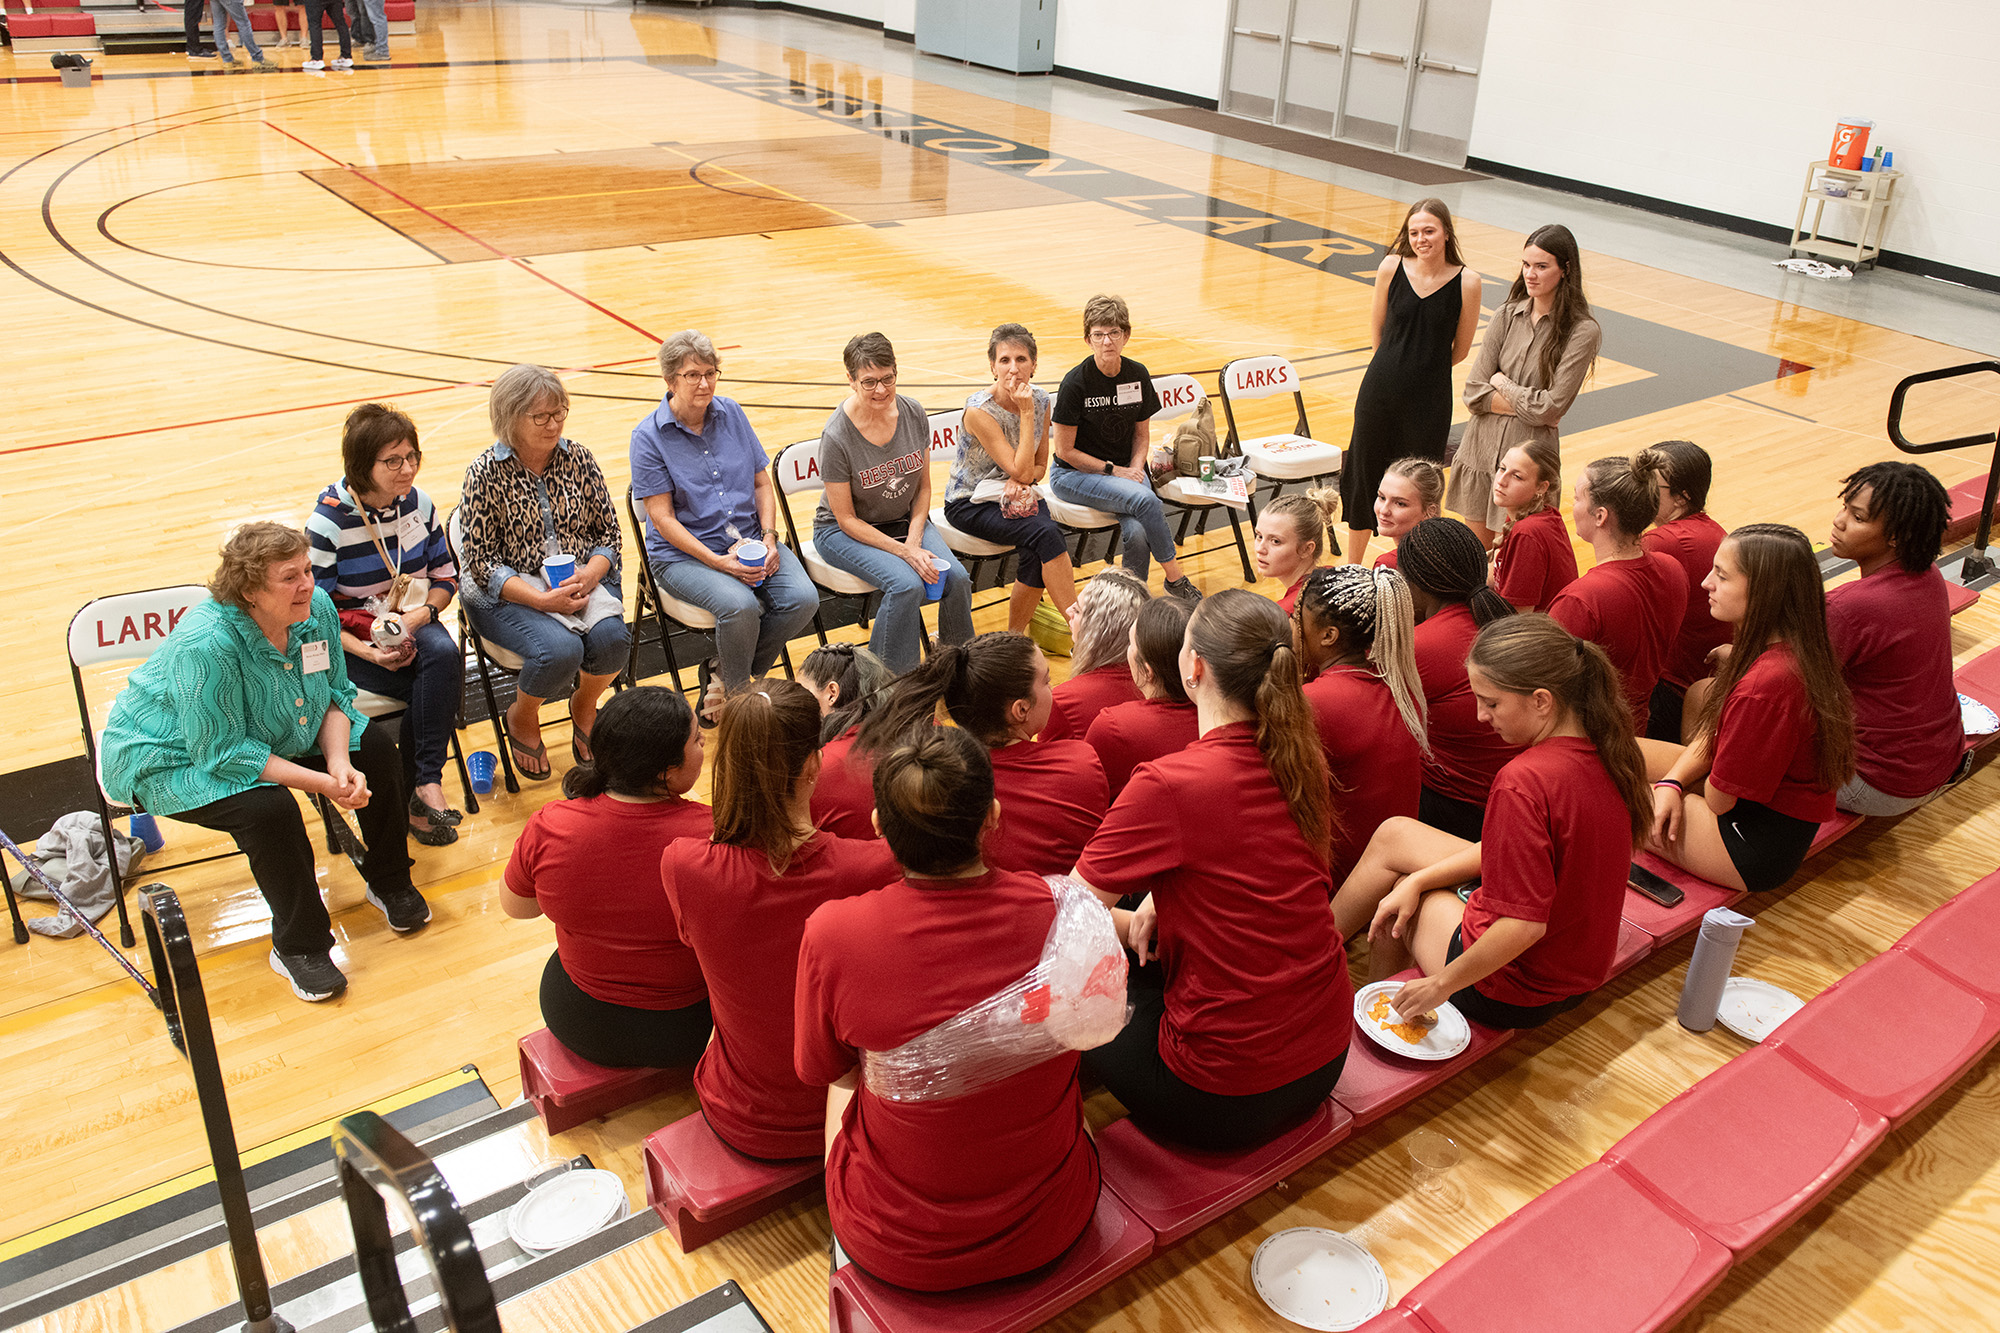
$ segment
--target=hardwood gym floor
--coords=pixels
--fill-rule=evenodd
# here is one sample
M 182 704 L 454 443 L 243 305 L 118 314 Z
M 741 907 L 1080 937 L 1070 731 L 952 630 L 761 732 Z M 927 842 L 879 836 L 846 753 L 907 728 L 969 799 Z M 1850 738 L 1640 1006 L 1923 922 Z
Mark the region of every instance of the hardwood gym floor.
M 1093 291 L 1125 294 L 1138 325 L 1131 352 L 1156 372 L 1213 370 L 1232 356 L 1282 350 L 1302 365 L 1315 434 L 1342 441 L 1367 348 L 1368 276 L 1408 202 L 1329 183 L 954 88 L 950 70 L 885 47 L 879 69 L 764 40 L 755 24 L 608 5 L 475 3 L 423 9 L 391 68 L 336 74 L 227 75 L 174 58 L 116 57 L 88 92 L 60 89 L 40 58 L 0 56 L 0 258 L 9 337 L 0 368 L 16 423 L 0 443 L 10 770 L 80 751 L 60 640 L 71 615 L 91 595 L 205 578 L 223 532 L 250 517 L 298 520 L 338 467 L 338 423 L 354 402 L 391 399 L 423 430 L 426 490 L 449 506 L 464 464 L 487 443 L 484 381 L 520 359 L 563 368 L 576 402 L 569 428 L 623 488 L 629 427 L 659 396 L 652 350 L 662 334 L 695 326 L 724 348 L 725 380 L 772 448 L 811 435 L 843 393 L 838 350 L 851 333 L 881 328 L 900 349 L 905 390 L 943 410 L 983 380 L 986 330 L 1019 319 L 1042 336 L 1047 383 L 1082 356 L 1077 311 Z M 1488 1227 L 1596 1156 L 1650 1111 L 1743 1049 L 1725 1030 L 1694 1037 L 1672 1022 L 1686 943 L 1070 1312 L 1063 1330 L 1282 1329 L 1248 1287 L 1248 1256 L 1273 1229 L 1315 1223 L 1360 1234 L 1401 1294 Z M 235 860 L 168 874 L 196 926 L 241 1142 L 267 1142 L 471 1061 L 504 1100 L 515 1092 L 513 1038 L 539 1024 L 534 991 L 551 930 L 502 917 L 493 896 L 513 836 L 553 787 L 494 797 L 455 847 L 418 856 L 436 922 L 413 941 L 391 939 L 346 863 L 322 863 L 351 991 L 326 1007 L 299 1005 L 265 966 L 266 911 Z M 1587 288 L 1606 326 L 1605 356 L 1563 439 L 1570 466 L 1672 436 L 1698 440 L 1719 460 L 1713 510 L 1724 523 L 1787 520 L 1822 539 L 1841 474 L 1891 453 L 1880 424 L 1901 375 L 1976 358 L 1956 348 L 1591 252 Z M 2000 1061 L 1988 1059 L 1703 1305 L 1687 1327 L 1744 1331 L 1983 1327 L 1997 1301 Z M 149 1006 L 92 944 L 37 940 L 0 949 L 6 1235 L 23 1236 L 205 1162 L 188 1079 Z M 1738 967 L 1809 998 L 2000 860 L 1999 782 L 1989 768 L 1930 809 L 1848 838 L 1759 911 Z M 820 1328 L 825 1316 L 825 1211 L 800 1204 L 686 1258 L 661 1236 L 619 1256 L 616 1283 L 541 1291 L 508 1308 L 510 1328 L 611 1329 L 733 1277 L 779 1329 Z M 44 1328 L 161 1328 L 231 1299 L 220 1257 L 42 1322 Z M 694 1104 L 682 1095 L 560 1138 L 623 1175 L 639 1202 L 638 1141 Z M 1422 1126 L 1452 1134 L 1466 1151 L 1443 1198 L 1416 1195 L 1402 1138 Z M 1991 429 L 1995 395 L 1960 388 L 1914 414 L 1911 431 L 1934 439 Z M 1472 216 L 1460 233 L 1491 291 L 1510 274 L 1522 239 Z M 1960 661 L 2000 644 L 2000 611 L 1988 599 L 1954 626 Z M 271 1245 L 275 1278 L 344 1245 L 337 1231 Z M 1210 591 L 1237 582 L 1235 553 L 1225 545 L 1193 566 Z M 1948 453 L 1928 460 L 1948 484 L 1979 472 L 1985 460 Z M 209 848 L 210 835 L 168 823 L 174 859 Z

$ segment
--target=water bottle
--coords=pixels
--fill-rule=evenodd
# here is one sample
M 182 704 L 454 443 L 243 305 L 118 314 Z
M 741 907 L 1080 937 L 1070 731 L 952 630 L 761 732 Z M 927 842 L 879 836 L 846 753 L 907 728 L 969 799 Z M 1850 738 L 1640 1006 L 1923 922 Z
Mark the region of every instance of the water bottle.
M 1754 923 L 1749 917 L 1719 906 L 1704 914 L 1678 1008 L 1678 1021 L 1691 1032 L 1707 1032 L 1716 1025 L 1722 991 L 1731 973 L 1743 931 Z

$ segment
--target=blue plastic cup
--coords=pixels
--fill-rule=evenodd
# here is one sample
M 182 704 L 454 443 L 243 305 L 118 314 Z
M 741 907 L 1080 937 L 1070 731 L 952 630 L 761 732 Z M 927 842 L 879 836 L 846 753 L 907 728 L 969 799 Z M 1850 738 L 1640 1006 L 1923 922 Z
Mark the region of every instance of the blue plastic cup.
M 544 561 L 544 573 L 551 590 L 559 587 L 576 575 L 576 562 L 574 556 L 563 555 L 550 557 Z
M 496 756 L 493 752 L 480 750 L 466 756 L 466 762 L 473 789 L 477 794 L 488 794 L 492 791 L 497 762 Z
M 153 816 L 144 812 L 136 812 L 131 815 L 129 823 L 131 835 L 142 840 L 148 853 L 158 853 L 164 846 L 164 839 Z
M 745 541 L 736 548 L 736 556 L 740 564 L 747 569 L 761 570 L 769 559 L 769 550 L 765 544 L 760 541 Z M 760 586 L 766 580 L 760 576 L 752 586 Z
M 928 601 L 935 602 L 941 599 L 946 584 L 946 571 L 940 568 L 937 580 L 925 583 L 926 597 Z

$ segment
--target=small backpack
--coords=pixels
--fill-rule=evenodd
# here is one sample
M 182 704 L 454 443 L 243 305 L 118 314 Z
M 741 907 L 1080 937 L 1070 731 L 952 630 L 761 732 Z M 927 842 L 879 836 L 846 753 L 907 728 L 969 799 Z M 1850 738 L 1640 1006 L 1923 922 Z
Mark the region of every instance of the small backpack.
M 1173 426 L 1162 443 L 1155 447 L 1151 469 L 1155 489 L 1164 486 L 1181 477 L 1197 477 L 1200 471 L 1199 458 L 1205 455 L 1215 455 L 1219 452 L 1211 401 L 1204 397 L 1193 414 Z

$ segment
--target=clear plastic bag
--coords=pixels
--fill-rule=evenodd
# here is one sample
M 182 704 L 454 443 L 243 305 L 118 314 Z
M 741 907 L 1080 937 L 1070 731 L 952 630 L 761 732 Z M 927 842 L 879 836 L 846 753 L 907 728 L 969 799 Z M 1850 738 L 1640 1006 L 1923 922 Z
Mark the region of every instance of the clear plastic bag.
M 1126 958 L 1109 910 L 1082 884 L 1070 877 L 1047 876 L 1058 909 L 1036 967 L 1013 984 L 891 1051 L 863 1053 L 862 1071 L 865 1084 L 877 1097 L 900 1102 L 940 1101 L 955 1098 L 1006 1079 L 1063 1052 L 1089 1050 L 1112 1040 L 1131 1016 L 1126 997 Z

